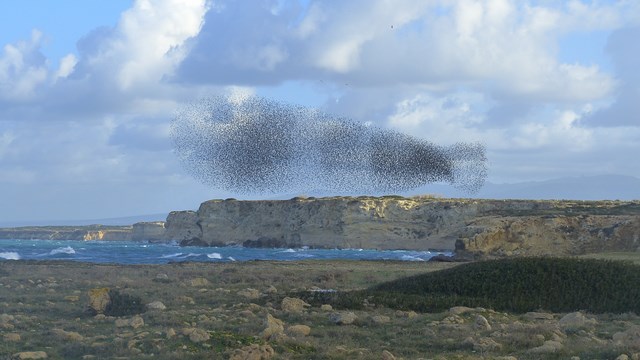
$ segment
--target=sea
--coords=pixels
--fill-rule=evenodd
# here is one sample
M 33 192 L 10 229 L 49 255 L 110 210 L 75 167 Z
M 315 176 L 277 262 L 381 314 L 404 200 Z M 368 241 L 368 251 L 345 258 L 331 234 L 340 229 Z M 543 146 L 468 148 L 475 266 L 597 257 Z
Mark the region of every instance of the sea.
M 164 264 L 176 262 L 227 262 L 265 260 L 276 261 L 325 260 L 384 260 L 407 261 L 426 261 L 439 254 L 453 255 L 449 252 L 427 251 L 392 250 L 346 249 L 317 249 L 301 248 L 297 249 L 269 248 L 221 247 L 182 247 L 175 243 L 160 243 L 117 241 L 42 240 L 0 240 L 0 261 L 27 260 L 48 260 L 75 261 L 91 263 L 128 264 Z

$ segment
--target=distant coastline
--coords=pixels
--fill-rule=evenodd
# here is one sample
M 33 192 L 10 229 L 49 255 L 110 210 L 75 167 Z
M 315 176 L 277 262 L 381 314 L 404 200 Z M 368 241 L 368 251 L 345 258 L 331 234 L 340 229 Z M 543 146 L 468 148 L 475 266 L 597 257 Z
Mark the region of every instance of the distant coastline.
M 235 199 L 213 200 L 202 203 L 198 211 L 174 211 L 168 215 L 166 221 L 140 222 L 124 226 L 93 225 L 83 226 L 39 226 L 0 228 L 0 239 L 39 239 L 48 240 L 177 242 L 185 246 L 233 246 L 279 248 L 354 248 L 388 250 L 394 249 L 415 250 L 447 250 L 474 257 L 497 257 L 531 255 L 577 255 L 607 251 L 637 251 L 640 247 L 640 201 L 586 201 L 445 199 L 427 196 L 410 197 L 392 196 L 375 197 L 363 196 L 316 198 L 297 197 L 289 200 L 240 201 Z

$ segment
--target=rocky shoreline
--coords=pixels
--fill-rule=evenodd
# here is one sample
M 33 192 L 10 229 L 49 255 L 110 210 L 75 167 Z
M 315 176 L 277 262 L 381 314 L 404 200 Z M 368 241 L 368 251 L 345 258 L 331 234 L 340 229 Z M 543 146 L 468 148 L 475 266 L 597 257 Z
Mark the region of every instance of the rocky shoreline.
M 0 229 L 0 239 L 36 239 L 119 240 L 165 242 L 175 241 L 182 245 L 213 246 L 343 248 L 423 250 L 455 250 L 459 256 L 497 257 L 527 255 L 576 255 L 609 251 L 638 251 L 640 247 L 640 201 L 557 201 L 446 199 L 425 196 L 406 198 L 397 196 L 363 197 L 298 198 L 266 201 L 212 200 L 202 203 L 197 211 L 174 211 L 169 214 L 165 222 L 147 222 L 119 227 L 108 227 L 97 225 L 85 227 L 37 227 Z

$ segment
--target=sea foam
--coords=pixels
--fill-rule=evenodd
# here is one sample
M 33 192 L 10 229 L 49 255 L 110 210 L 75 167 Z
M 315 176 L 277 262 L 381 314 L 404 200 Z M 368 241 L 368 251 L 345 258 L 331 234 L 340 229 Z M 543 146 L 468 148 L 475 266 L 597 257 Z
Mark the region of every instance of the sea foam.
M 0 258 L 7 260 L 18 260 L 20 259 L 20 255 L 16 252 L 0 252 Z

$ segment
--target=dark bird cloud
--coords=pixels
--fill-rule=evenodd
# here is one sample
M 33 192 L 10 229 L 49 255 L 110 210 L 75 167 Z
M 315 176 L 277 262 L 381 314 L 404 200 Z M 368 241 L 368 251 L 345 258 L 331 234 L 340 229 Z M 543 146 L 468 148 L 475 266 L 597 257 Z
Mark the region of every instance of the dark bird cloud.
M 192 175 L 209 186 L 243 194 L 251 193 L 256 194 L 298 191 L 323 190 L 338 193 L 384 193 L 409 190 L 432 182 L 447 182 L 468 192 L 475 192 L 483 185 L 487 172 L 485 150 L 481 144 L 461 143 L 446 147 L 436 145 L 428 141 L 397 132 L 357 123 L 349 119 L 327 114 L 315 109 L 282 103 L 255 96 L 237 99 L 216 96 L 195 102 L 181 109 L 172 121 L 171 133 L 175 146 L 175 152 Z

